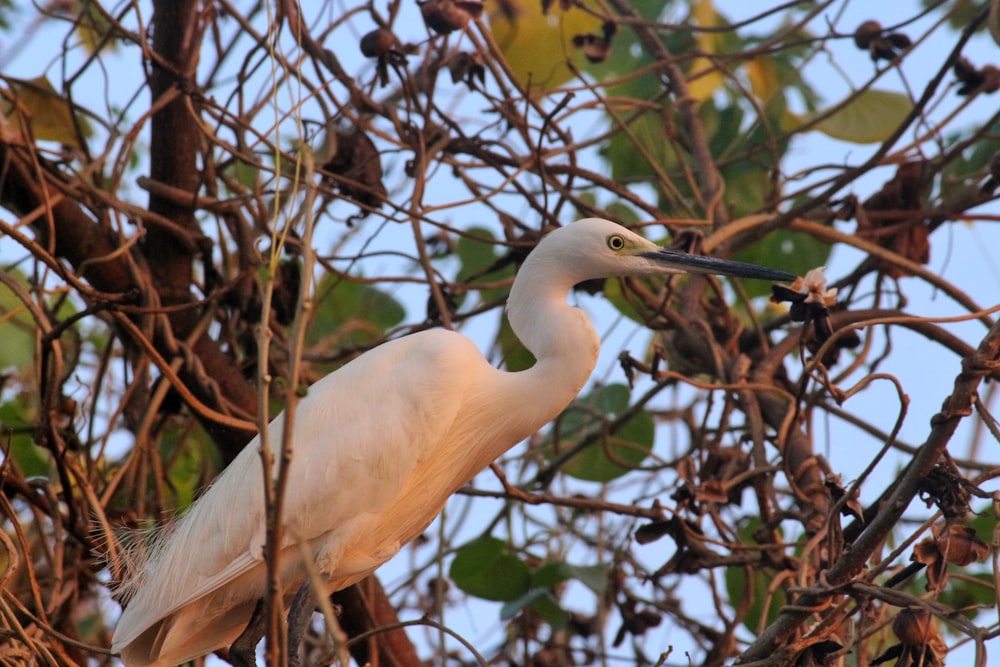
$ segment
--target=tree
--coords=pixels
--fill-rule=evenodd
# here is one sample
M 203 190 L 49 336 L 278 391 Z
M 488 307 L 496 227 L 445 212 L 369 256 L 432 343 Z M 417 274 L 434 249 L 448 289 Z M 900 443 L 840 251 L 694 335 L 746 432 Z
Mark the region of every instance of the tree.
M 973 293 L 994 278 L 956 278 L 929 258 L 945 252 L 958 223 L 997 221 L 1000 71 L 975 49 L 998 39 L 996 3 L 968 2 L 870 7 L 861 21 L 834 2 L 775 3 L 770 9 L 674 2 L 496 0 L 363 3 L 207 3 L 157 0 L 145 3 L 49 3 L 40 12 L 3 4 L 5 31 L 49 66 L 4 78 L 0 186 L 0 288 L 3 548 L 0 570 L 6 663 L 104 664 L 117 606 L 108 602 L 122 530 L 147 528 L 182 510 L 259 428 L 318 377 L 387 339 L 436 325 L 472 332 L 495 362 L 513 371 L 531 364 L 501 315 L 505 294 L 518 263 L 547 230 L 582 216 L 604 216 L 696 252 L 733 256 L 794 271 L 805 278 L 768 296 L 765 287 L 698 279 L 588 283 L 573 298 L 601 317 L 617 358 L 552 426 L 513 451 L 456 498 L 443 523 L 397 559 L 407 571 L 388 591 L 376 577 L 335 595 L 338 632 L 315 632 L 308 655 L 407 666 L 424 657 L 438 664 L 770 664 L 942 664 L 949 644 L 972 643 L 979 657 L 996 631 L 996 588 L 995 421 L 986 382 L 999 376 L 1000 325 Z M 906 384 L 890 369 L 949 352 L 953 387 Z M 483 642 L 450 621 L 478 599 L 503 603 L 486 610 L 504 629 Z M 927 286 L 939 293 L 953 319 L 971 322 L 967 339 L 907 301 Z M 827 425 L 864 455 L 847 477 L 823 456 Z M 908 395 L 926 389 L 944 404 L 930 422 L 907 413 Z M 969 456 L 953 452 L 955 429 L 975 416 Z M 838 140 L 804 159 L 795 148 L 819 136 Z M 814 269 L 851 248 L 829 281 Z M 916 423 L 920 445 L 901 436 Z M 921 347 L 901 345 L 911 331 Z

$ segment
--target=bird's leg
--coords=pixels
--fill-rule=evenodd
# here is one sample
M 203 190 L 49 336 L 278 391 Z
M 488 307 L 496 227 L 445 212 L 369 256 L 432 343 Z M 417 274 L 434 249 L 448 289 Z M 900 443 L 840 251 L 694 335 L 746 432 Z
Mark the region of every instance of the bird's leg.
M 300 648 L 308 623 L 315 608 L 310 585 L 307 581 L 298 591 L 293 599 L 288 615 L 288 667 L 298 667 L 300 660 Z M 257 603 L 247 627 L 229 648 L 229 660 L 234 667 L 256 667 L 256 647 L 264 637 L 267 618 L 265 600 L 261 599 Z
M 290 606 L 288 620 L 288 667 L 298 667 L 300 659 L 300 649 L 307 628 L 315 608 L 315 601 L 313 597 L 311 583 L 307 581 L 297 592 Z
M 246 628 L 230 647 L 229 652 L 229 659 L 234 667 L 256 667 L 256 647 L 264 636 L 267 618 L 265 599 L 259 599 L 250 620 Z

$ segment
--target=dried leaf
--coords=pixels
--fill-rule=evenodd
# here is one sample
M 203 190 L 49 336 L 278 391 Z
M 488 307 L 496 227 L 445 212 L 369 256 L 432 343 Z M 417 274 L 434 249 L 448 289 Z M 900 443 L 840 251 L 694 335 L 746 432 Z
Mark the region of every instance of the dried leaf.
M 938 631 L 936 618 L 927 610 L 922 608 L 908 608 L 900 610 L 893 622 L 892 629 L 902 645 L 904 652 L 909 654 L 912 664 L 919 664 L 928 667 L 940 667 L 944 664 L 943 659 L 947 652 L 947 646 Z
M 843 649 L 843 645 L 837 641 L 829 640 L 823 640 L 811 645 L 799 654 L 795 662 L 795 667 L 822 667 L 826 665 L 831 664 L 830 660 L 833 654 Z
M 464 80 L 470 89 L 474 89 L 477 81 L 481 85 L 485 85 L 485 68 L 483 64 L 482 57 L 478 52 L 459 52 L 448 61 L 448 67 L 453 84 Z
M 14 129 L 35 140 L 52 141 L 74 148 L 81 148 L 71 104 L 58 93 L 44 75 L 30 80 L 5 79 L 12 85 L 10 91 L 4 94 L 0 106 L 3 114 Z
M 918 212 L 923 209 L 930 183 L 925 162 L 918 160 L 899 165 L 895 174 L 879 191 L 870 197 L 854 212 L 858 222 L 857 234 L 862 238 L 869 240 L 917 263 L 926 264 L 930 260 L 929 228 Z M 880 263 L 879 267 L 894 279 L 908 274 L 894 264 Z
M 580 49 L 589 62 L 594 63 L 600 63 L 605 61 L 610 53 L 611 43 L 609 39 L 590 33 L 573 36 L 572 43 L 575 48 Z
M 864 512 L 855 490 L 849 499 L 845 501 L 841 509 L 841 514 L 847 516 L 851 516 L 860 523 L 864 524 Z M 838 476 L 830 476 L 825 481 L 826 486 L 830 493 L 832 499 L 836 502 L 845 496 L 847 492 Z
M 672 530 L 672 524 L 667 521 L 655 521 L 641 526 L 635 531 L 634 535 L 635 539 L 638 544 L 647 544 L 658 540 L 665 536 L 670 534 Z
M 343 178 L 326 178 L 336 184 L 341 194 L 354 200 L 362 206 L 359 216 L 364 218 L 368 213 L 367 208 L 380 208 L 388 194 L 382 180 L 383 172 L 378 151 L 373 141 L 359 128 L 355 127 L 348 129 L 339 129 L 335 131 L 336 149 L 332 158 L 322 166 L 322 170 Z
M 993 65 L 987 65 L 980 69 L 975 68 L 966 58 L 959 58 L 953 66 L 953 70 L 960 85 L 957 91 L 958 96 L 968 96 L 979 92 L 987 94 L 995 92 L 1000 88 L 1000 69 Z

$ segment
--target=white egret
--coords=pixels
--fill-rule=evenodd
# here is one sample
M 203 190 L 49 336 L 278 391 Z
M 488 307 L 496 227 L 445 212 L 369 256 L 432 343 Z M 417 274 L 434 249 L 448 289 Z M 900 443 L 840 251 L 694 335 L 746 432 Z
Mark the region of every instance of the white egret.
M 287 604 L 307 579 L 299 544 L 305 544 L 330 594 L 363 579 L 428 527 L 452 494 L 498 457 L 555 418 L 587 383 L 598 358 L 599 338 L 583 311 L 567 304 L 567 292 L 576 284 L 593 278 L 698 272 L 782 281 L 795 279 L 791 274 L 747 264 L 667 250 L 610 221 L 585 219 L 548 234 L 526 258 L 511 288 L 507 311 L 513 330 L 538 361 L 530 370 L 508 373 L 492 367 L 469 339 L 451 330 L 433 330 L 402 337 L 371 350 L 315 383 L 297 407 L 283 525 L 281 576 Z M 246 447 L 188 511 L 158 536 L 132 582 L 125 586 L 127 604 L 114 632 L 112 647 L 129 667 L 175 665 L 230 645 L 246 627 L 258 600 L 265 595 L 265 514 L 257 438 Z M 269 424 L 270 443 L 281 443 L 283 414 Z

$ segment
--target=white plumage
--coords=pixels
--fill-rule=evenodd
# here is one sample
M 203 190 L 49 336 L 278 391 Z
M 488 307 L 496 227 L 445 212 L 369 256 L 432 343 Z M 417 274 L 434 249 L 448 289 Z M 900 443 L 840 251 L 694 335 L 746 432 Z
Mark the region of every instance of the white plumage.
M 783 272 L 664 250 L 614 223 L 588 218 L 548 234 L 524 262 L 511 289 L 508 307 L 512 328 L 538 361 L 530 370 L 510 374 L 492 367 L 469 339 L 453 331 L 433 330 L 410 335 L 377 347 L 315 383 L 297 408 L 283 523 L 282 580 L 288 600 L 306 580 L 298 541 L 307 544 L 329 592 L 340 590 L 371 573 L 429 525 L 453 493 L 499 456 L 557 416 L 585 385 L 596 363 L 600 341 L 584 313 L 566 304 L 567 290 L 583 280 L 609 276 L 675 274 L 688 270 L 779 280 L 795 278 Z M 112 648 L 129 667 L 169 667 L 231 644 L 247 625 L 257 600 L 265 595 L 263 483 L 257 438 L 253 440 L 185 514 L 158 536 L 134 581 L 127 583 L 128 602 L 114 633 Z M 281 445 L 282 414 L 269 427 L 271 446 Z

